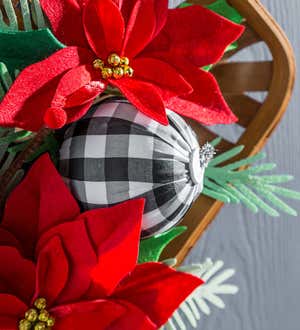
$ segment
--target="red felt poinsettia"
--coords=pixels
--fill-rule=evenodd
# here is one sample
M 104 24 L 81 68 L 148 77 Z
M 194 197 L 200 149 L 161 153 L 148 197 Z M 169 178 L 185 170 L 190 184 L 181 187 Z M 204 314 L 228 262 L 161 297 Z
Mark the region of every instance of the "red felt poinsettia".
M 0 230 L 0 329 L 6 330 L 25 329 L 44 329 L 42 325 L 49 324 L 47 329 L 70 330 L 95 329 L 120 330 L 156 329 L 165 323 L 182 301 L 197 287 L 203 283 L 200 279 L 172 269 L 163 264 L 157 263 L 136 264 L 144 203 L 141 199 L 127 202 L 111 208 L 94 210 L 80 214 L 78 206 L 51 162 L 48 156 L 44 154 L 33 166 L 25 179 L 13 192 L 7 202 Z
M 0 125 L 17 126 L 33 131 L 37 130 L 45 124 L 52 128 L 58 128 L 83 116 L 91 105 L 94 99 L 110 85 L 119 89 L 132 104 L 145 114 L 163 124 L 168 124 L 165 107 L 206 124 L 230 123 L 236 120 L 223 98 L 214 77 L 209 73 L 199 69 L 203 66 L 214 63 L 219 60 L 227 46 L 238 38 L 244 28 L 200 6 L 168 10 L 168 0 L 40 0 L 41 4 L 51 24 L 53 32 L 59 40 L 68 46 L 50 57 L 23 70 L 0 105 Z

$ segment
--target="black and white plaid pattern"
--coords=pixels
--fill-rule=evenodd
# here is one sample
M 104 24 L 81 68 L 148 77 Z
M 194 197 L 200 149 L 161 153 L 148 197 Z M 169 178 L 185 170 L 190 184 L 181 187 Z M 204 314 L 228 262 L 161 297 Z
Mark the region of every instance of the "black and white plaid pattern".
M 129 199 L 146 198 L 146 203 L 142 229 L 142 237 L 147 237 L 167 230 L 179 222 L 203 188 L 202 182 L 193 182 L 190 175 L 192 151 L 200 148 L 194 133 L 181 117 L 168 110 L 170 126 L 163 126 L 140 113 L 130 104 L 126 100 L 118 98 L 109 98 L 94 106 L 84 118 L 68 127 L 60 152 L 60 171 L 66 182 L 84 210 L 111 206 Z

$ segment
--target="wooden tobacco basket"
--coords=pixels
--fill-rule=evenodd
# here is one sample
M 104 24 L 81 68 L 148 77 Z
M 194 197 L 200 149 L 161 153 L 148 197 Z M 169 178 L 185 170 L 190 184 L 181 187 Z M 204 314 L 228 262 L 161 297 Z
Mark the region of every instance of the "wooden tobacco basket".
M 232 110 L 239 118 L 238 124 L 246 129 L 236 144 L 246 146 L 239 158 L 250 156 L 261 150 L 281 119 L 288 105 L 293 88 L 295 76 L 295 62 L 291 46 L 283 31 L 258 0 L 229 0 L 230 4 L 245 18 L 246 31 L 239 41 L 237 50 L 225 55 L 223 60 L 213 68 L 212 72 L 216 77 L 224 95 Z M 213 220 L 224 204 L 203 195 L 198 198 L 185 217 L 181 224 L 188 227 L 187 231 L 168 246 L 161 259 L 176 257 L 180 264 L 195 244 L 207 227 Z M 273 61 L 255 62 L 226 62 L 227 59 L 237 52 L 258 42 L 264 42 L 268 47 L 273 57 Z M 193 121 L 188 121 L 198 135 L 201 143 L 212 140 L 217 135 Z M 261 103 L 246 95 L 245 92 L 256 92 L 261 91 L 268 93 L 265 101 Z M 235 145 L 225 140 L 220 149 L 225 150 Z M 195 4 L 208 4 L 215 1 L 203 0 L 189 1 Z

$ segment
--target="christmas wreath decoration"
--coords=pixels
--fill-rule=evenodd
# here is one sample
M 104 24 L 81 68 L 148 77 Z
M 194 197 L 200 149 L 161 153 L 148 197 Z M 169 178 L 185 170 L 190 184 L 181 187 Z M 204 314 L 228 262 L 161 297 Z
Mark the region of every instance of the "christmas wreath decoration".
M 260 209 L 272 216 L 279 216 L 277 209 L 294 216 L 298 213 L 279 198 L 284 197 L 300 199 L 300 193 L 277 186 L 293 178 L 286 175 L 258 175 L 274 168 L 275 164 L 250 165 L 266 155 L 260 154 L 237 161 L 232 161 L 244 148 L 239 146 L 223 153 L 218 150 L 220 138 L 200 145 L 193 130 L 181 116 L 188 117 L 205 125 L 229 124 L 238 120 L 227 104 L 210 69 L 229 50 L 233 50 L 244 29 L 240 14 L 224 0 L 218 0 L 206 7 L 182 1 L 152 0 L 7 0 L 0 9 L 0 176 L 4 186 L 0 188 L 0 200 L 6 194 L 0 225 L 0 329 L 41 330 L 47 329 L 78 330 L 89 328 L 103 330 L 185 329 L 185 319 L 195 328 L 201 313 L 210 314 L 209 303 L 223 309 L 225 305 L 219 294 L 236 294 L 239 288 L 225 282 L 235 274 L 233 269 L 221 270 L 225 263 L 208 259 L 202 264 L 180 266 L 175 259 L 163 260 L 161 256 L 165 247 L 187 229 L 183 226 L 176 227 L 200 193 L 227 203 L 243 203 L 255 213 Z

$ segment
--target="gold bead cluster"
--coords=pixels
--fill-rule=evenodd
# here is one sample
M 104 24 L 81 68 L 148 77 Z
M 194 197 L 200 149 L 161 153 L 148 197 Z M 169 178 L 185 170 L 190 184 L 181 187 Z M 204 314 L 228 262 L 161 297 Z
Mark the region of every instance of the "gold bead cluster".
M 101 70 L 102 78 L 106 80 L 107 79 L 112 78 L 119 79 L 125 77 L 132 77 L 134 73 L 134 71 L 130 65 L 129 59 L 127 57 L 121 56 L 115 53 L 113 53 L 108 56 L 106 64 L 103 60 L 99 59 L 96 59 L 93 63 L 93 67 L 97 70 Z
M 42 298 L 39 298 L 35 300 L 34 304 L 34 308 L 29 309 L 25 314 L 25 318 L 20 321 L 19 324 L 19 330 L 51 330 L 55 323 L 55 320 L 49 313 L 46 309 L 47 308 L 47 304 L 46 299 Z

